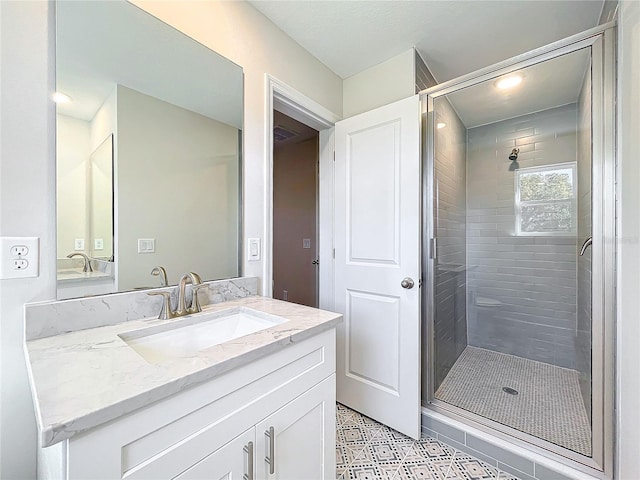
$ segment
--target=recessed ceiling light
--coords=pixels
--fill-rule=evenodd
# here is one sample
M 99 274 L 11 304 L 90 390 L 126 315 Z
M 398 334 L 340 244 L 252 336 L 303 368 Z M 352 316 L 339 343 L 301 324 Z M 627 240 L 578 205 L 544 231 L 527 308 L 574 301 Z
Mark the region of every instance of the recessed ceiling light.
M 512 76 L 504 77 L 496 82 L 496 87 L 501 90 L 513 88 L 521 83 L 523 79 L 521 75 L 514 75 Z
M 437 129 L 441 129 L 447 126 L 447 124 L 443 122 L 440 122 L 436 124 L 437 128 Z
M 71 101 L 71 97 L 63 93 L 59 92 L 55 92 L 52 96 L 53 101 L 58 104 L 60 104 L 67 103 Z

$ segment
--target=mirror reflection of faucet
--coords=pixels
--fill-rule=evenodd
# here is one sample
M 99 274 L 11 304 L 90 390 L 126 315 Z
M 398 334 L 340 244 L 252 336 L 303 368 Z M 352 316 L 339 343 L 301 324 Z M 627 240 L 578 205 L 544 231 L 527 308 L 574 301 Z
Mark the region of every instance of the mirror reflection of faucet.
M 77 256 L 81 256 L 84 260 L 83 272 L 93 272 L 93 269 L 91 264 L 91 260 L 86 254 L 79 252 L 74 252 L 67 255 L 67 258 L 73 258 Z
M 174 311 L 171 304 L 171 292 L 167 291 L 155 292 L 148 292 L 147 295 L 159 295 L 163 297 L 163 303 L 158 319 L 169 319 L 201 312 L 202 310 L 197 294 L 200 289 L 206 287 L 202 282 L 201 278 L 196 272 L 190 272 L 181 276 L 178 288 L 178 298 L 177 307 Z M 192 295 L 190 305 L 186 307 L 186 286 L 189 281 L 192 285 Z M 164 271 L 166 283 L 166 271 L 161 267 L 156 267 L 159 271 L 154 274 L 152 270 L 152 275 L 161 275 L 161 272 Z
M 161 286 L 168 286 L 168 282 L 166 269 L 161 266 L 157 266 L 152 269 L 153 270 L 149 273 L 154 276 L 160 276 L 161 284 Z

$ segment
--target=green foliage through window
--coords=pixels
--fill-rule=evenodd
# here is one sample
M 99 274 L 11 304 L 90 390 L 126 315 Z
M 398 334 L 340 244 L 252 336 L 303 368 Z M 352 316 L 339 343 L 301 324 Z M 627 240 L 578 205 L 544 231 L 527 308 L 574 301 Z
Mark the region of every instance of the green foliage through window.
M 575 164 L 569 165 L 564 164 L 540 168 L 522 169 L 516 173 L 518 196 L 516 200 L 518 228 L 518 234 L 569 234 L 575 231 Z
M 543 200 L 554 200 L 569 199 L 573 198 L 573 169 L 565 169 L 561 170 L 520 174 L 520 201 Z

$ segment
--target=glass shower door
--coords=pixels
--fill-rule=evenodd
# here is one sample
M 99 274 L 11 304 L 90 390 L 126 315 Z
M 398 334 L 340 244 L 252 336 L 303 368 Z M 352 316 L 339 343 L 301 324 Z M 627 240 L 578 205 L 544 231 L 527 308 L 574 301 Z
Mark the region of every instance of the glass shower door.
M 613 233 L 613 205 L 606 203 L 613 197 L 612 168 L 597 150 L 603 131 L 602 40 L 590 41 L 584 46 L 530 61 L 448 87 L 432 89 L 426 99 L 429 122 L 426 147 L 425 185 L 428 198 L 425 213 L 428 283 L 432 288 L 426 290 L 428 367 L 424 405 L 487 425 L 591 466 L 603 463 L 603 407 L 606 402 L 604 367 L 606 337 L 604 300 L 591 301 L 594 289 L 602 300 L 603 277 L 610 276 L 612 251 L 602 240 Z M 593 234 L 594 246 L 583 245 Z

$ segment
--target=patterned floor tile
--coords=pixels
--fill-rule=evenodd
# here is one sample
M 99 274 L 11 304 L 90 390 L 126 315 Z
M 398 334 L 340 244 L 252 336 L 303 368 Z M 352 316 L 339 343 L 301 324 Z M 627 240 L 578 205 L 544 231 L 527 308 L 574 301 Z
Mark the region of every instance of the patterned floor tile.
M 380 469 L 377 465 L 373 464 L 366 465 L 358 465 L 350 467 L 344 474 L 343 477 L 346 480 L 380 480 L 382 477 L 382 473 Z
M 399 465 L 402 461 L 405 453 L 397 448 L 397 446 L 392 442 L 386 442 L 384 443 L 370 443 L 365 448 L 376 463 L 380 465 L 385 464 L 395 463 Z
M 363 464 L 373 463 L 374 461 L 370 453 L 364 451 L 366 445 L 354 445 L 346 447 L 346 457 L 348 466 L 356 464 L 362 465 Z
M 336 425 L 339 426 L 353 419 L 354 413 L 346 410 L 337 410 L 336 415 Z
M 336 445 L 336 467 L 339 471 L 340 469 L 345 470 L 348 466 L 350 461 L 349 456 L 349 450 L 346 446 L 342 445 Z
M 418 479 L 433 480 L 444 480 L 444 475 L 432 468 L 432 465 L 424 463 L 420 464 L 407 464 L 403 463 L 394 478 L 394 480 L 414 480 Z
M 382 474 L 382 478 L 386 480 L 391 480 L 397 478 L 396 475 L 401 465 L 401 462 L 390 462 L 392 463 L 380 464 L 378 466 Z
M 374 464 L 376 463 L 373 451 L 365 446 L 357 454 L 355 458 L 351 461 L 349 466 L 361 466 Z
M 433 478 L 444 479 L 449 470 L 454 457 L 454 450 L 433 439 L 422 439 L 413 443 L 408 449 L 403 461 L 403 466 L 409 469 L 416 474 L 425 471 L 417 467 L 426 465 L 433 474 Z
M 428 437 L 424 437 L 414 442 L 414 450 L 425 459 L 430 460 L 451 460 L 455 455 L 455 449 L 435 439 Z
M 337 407 L 336 452 L 336 480 L 456 480 L 483 480 L 487 479 L 516 480 L 511 476 L 498 476 L 498 470 L 435 439 L 425 436 L 416 441 L 368 417 L 362 415 L 338 403 Z
M 338 434 L 341 442 L 346 445 L 359 444 L 366 444 L 376 435 L 379 430 L 370 428 L 365 425 L 356 423 L 351 421 L 349 421 L 338 428 L 339 432 Z
M 412 443 L 414 440 L 386 426 L 382 426 L 374 437 L 372 437 L 372 442 L 384 442 L 407 443 Z
M 368 417 L 357 413 L 355 413 L 353 417 L 354 417 L 353 420 L 358 423 L 364 425 L 378 429 L 383 427 L 383 425 L 379 422 Z
M 498 470 L 495 468 L 473 457 L 457 451 L 446 478 L 449 479 L 454 478 L 458 478 L 466 480 L 479 480 L 498 479 Z

